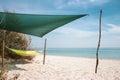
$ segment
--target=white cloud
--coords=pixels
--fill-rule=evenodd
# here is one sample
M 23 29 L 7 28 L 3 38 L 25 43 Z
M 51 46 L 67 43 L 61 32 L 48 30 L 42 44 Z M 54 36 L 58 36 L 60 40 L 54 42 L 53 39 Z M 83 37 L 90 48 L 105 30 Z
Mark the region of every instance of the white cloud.
M 80 7 L 85 8 L 92 5 L 101 5 L 109 2 L 109 0 L 69 0 L 68 2 L 64 2 L 64 0 L 60 0 L 62 1 L 60 3 L 56 5 L 57 9 L 62 9 L 68 7 Z
M 63 27 L 61 28 L 60 28 L 54 31 L 54 33 L 58 33 L 64 35 L 64 36 L 68 36 L 81 37 L 90 37 L 96 34 L 94 33 L 96 32 L 86 31 L 81 30 L 74 28 L 69 28 L 71 27 L 68 28 L 64 27 L 66 28 Z
M 90 2 L 94 2 L 98 0 L 90 0 Z
M 120 35 L 120 26 L 112 24 L 108 24 L 106 25 L 110 27 L 110 29 L 109 27 L 107 31 L 110 33 L 118 34 L 119 33 Z
M 92 3 L 96 3 L 103 4 L 109 2 L 109 0 L 87 0 Z
M 113 24 L 106 24 L 107 26 L 106 25 L 107 29 L 107 30 L 103 32 L 102 39 L 102 46 L 105 47 L 120 47 L 120 26 Z

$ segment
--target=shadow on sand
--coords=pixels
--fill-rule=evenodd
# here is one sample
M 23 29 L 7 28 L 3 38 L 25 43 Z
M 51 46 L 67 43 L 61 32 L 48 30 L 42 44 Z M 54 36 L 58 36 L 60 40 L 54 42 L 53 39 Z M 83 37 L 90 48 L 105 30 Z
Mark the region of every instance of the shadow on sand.
M 4 66 L 6 66 L 6 67 L 8 71 L 11 70 L 22 70 L 26 71 L 26 69 L 21 68 L 15 65 L 18 64 L 24 64 L 22 65 L 32 63 L 30 61 L 22 60 L 11 60 L 9 61 L 5 61 Z M 1 69 L 1 65 L 0 66 Z M 0 63 L 1 64 L 1 61 Z

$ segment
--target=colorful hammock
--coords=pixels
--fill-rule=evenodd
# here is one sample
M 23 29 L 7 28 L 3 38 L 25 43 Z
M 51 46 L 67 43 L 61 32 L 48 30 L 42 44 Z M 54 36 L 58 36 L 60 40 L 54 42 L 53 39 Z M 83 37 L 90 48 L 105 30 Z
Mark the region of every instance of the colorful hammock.
M 20 56 L 36 56 L 40 54 L 40 52 L 35 51 L 31 51 L 19 50 L 11 48 L 5 47 L 16 54 Z

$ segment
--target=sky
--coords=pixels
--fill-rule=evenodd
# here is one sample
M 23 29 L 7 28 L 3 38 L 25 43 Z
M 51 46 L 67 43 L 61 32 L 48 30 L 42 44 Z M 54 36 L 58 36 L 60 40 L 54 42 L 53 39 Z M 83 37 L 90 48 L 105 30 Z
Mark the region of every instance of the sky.
M 100 10 L 101 8 L 103 12 L 102 15 L 102 30 L 101 47 L 106 48 L 106 47 L 110 47 L 114 48 L 119 47 L 120 49 L 120 4 L 119 6 L 120 0 L 0 0 L 0 12 L 3 12 L 4 10 L 8 10 L 12 12 L 30 14 L 59 14 L 64 15 L 64 14 L 68 15 L 70 14 L 74 15 L 79 14 L 87 14 L 89 15 L 79 19 L 78 19 L 59 28 L 49 33 L 42 38 L 40 38 L 35 36 L 27 35 L 32 38 L 31 45 L 31 46 L 36 47 L 43 47 L 45 38 L 47 38 L 47 47 L 50 48 L 96 48 L 98 43 L 98 39 L 99 33 L 98 35 L 99 27 L 99 20 Z

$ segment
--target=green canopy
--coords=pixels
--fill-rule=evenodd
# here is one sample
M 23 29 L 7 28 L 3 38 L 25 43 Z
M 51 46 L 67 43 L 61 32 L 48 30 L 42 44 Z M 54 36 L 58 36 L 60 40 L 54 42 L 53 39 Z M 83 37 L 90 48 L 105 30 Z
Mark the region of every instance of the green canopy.
M 45 15 L 29 14 L 24 14 L 12 13 L 0 12 L 0 29 L 4 29 L 6 30 L 18 32 L 22 33 L 29 34 L 37 36 L 42 37 L 46 34 L 53 30 L 66 24 L 76 19 L 80 18 L 84 16 L 86 16 L 86 14 L 78 15 Z

